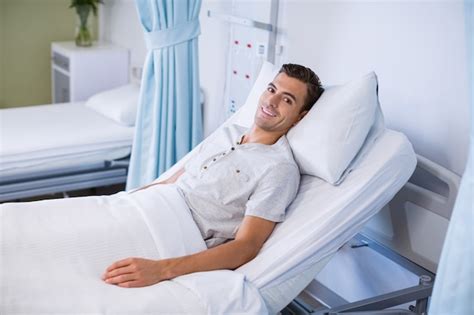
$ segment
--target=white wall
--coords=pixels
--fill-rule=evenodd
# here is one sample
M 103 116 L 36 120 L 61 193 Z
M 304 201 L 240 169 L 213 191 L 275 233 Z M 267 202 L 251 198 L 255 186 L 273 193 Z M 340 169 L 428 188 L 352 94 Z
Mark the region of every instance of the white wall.
M 280 0 L 278 44 L 283 45 L 282 54 L 276 62 L 297 62 L 313 67 L 325 84 L 335 84 L 345 82 L 372 70 L 378 73 L 380 85 L 380 97 L 387 124 L 391 128 L 403 131 L 413 143 L 417 152 L 461 175 L 466 163 L 469 127 L 469 93 L 464 21 L 463 1 L 374 1 Z M 223 121 L 223 99 L 225 84 L 225 71 L 229 26 L 206 16 L 208 9 L 223 12 L 231 12 L 232 0 L 203 0 L 201 12 L 201 34 L 199 38 L 201 83 L 207 100 L 204 109 L 204 131 L 206 136 Z M 131 66 L 142 65 L 147 54 L 142 32 L 133 0 L 107 0 L 102 9 L 102 38 L 132 49 Z
M 339 1 L 317 0 L 280 0 L 280 8 L 277 44 L 282 46 L 282 55 L 277 57 L 277 63 L 292 62 L 308 65 L 316 71 L 325 84 L 332 85 L 346 82 L 374 69 L 379 77 L 381 103 L 388 127 L 404 132 L 412 142 L 416 151 L 459 175 L 463 173 L 467 158 L 469 126 L 469 93 L 463 1 Z M 230 10 L 230 1 L 204 0 L 201 17 L 202 33 L 200 40 L 201 83 L 206 90 L 209 99 L 205 109 L 205 123 L 206 135 L 222 122 L 222 112 L 225 56 L 215 54 L 226 54 L 228 35 L 228 27 L 204 16 L 208 8 Z
M 417 152 L 461 175 L 467 159 L 469 124 L 469 95 L 463 1 L 339 1 L 281 0 L 279 24 L 280 30 L 279 42 L 283 45 L 283 54 L 279 61 L 289 61 L 310 66 L 318 73 L 324 84 L 336 84 L 345 82 L 373 70 L 379 75 L 381 105 L 385 115 L 387 125 L 391 128 L 402 131 L 408 136 Z
M 105 0 L 103 6 L 100 6 L 99 21 L 99 39 L 107 41 L 128 48 L 130 51 L 130 63 L 131 67 L 142 67 L 146 56 L 146 47 L 143 32 L 139 20 L 134 0 Z
M 199 39 L 199 53 L 200 81 L 206 99 L 203 111 L 204 127 L 204 135 L 207 136 L 219 126 L 225 120 L 224 106 L 225 76 L 230 27 L 225 23 L 220 22 L 219 20 L 207 17 L 207 11 L 218 12 L 230 12 L 232 7 L 232 0 L 203 0 L 200 16 L 201 32 Z

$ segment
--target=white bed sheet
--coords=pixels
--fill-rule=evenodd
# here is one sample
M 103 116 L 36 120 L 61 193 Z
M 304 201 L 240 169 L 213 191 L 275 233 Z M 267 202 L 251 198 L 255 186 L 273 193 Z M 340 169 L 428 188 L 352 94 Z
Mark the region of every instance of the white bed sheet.
M 5 171 L 39 165 L 43 167 L 49 163 L 53 164 L 58 161 L 58 158 L 72 161 L 76 158 L 84 158 L 93 156 L 100 152 L 115 158 L 123 157 L 129 154 L 130 150 L 124 153 L 124 148 L 131 148 L 133 137 L 134 128 L 123 126 L 102 116 L 89 108 L 85 107 L 83 102 L 78 103 L 71 103 L 55 104 L 4 109 L 0 110 L 0 171 Z M 119 148 L 121 152 L 121 157 L 111 153 L 116 152 Z
M 206 247 L 185 204 L 177 190 L 172 187 L 161 186 L 159 192 L 151 190 L 132 194 L 120 193 L 116 195 L 50 200 L 27 203 L 7 203 L 0 206 L 0 314 L 147 314 L 192 312 L 202 310 L 204 304 L 188 289 L 179 283 L 167 282 L 162 285 L 133 289 L 125 289 L 106 284 L 100 278 L 106 267 L 115 261 L 131 256 L 155 259 L 192 253 Z
M 230 314 L 237 313 L 266 314 L 265 305 L 256 288 L 244 280 L 243 275 L 227 270 L 191 274 L 146 287 L 126 289 L 104 283 L 100 276 L 112 262 L 128 257 L 146 257 L 150 259 L 162 259 L 192 254 L 204 250 L 206 246 L 186 204 L 175 185 L 158 185 L 149 189 L 129 194 L 122 192 L 116 195 L 50 200 L 27 203 L 7 203 L 0 205 L 0 314 L 154 314 L 185 313 Z M 221 293 L 225 290 L 226 294 L 224 301 Z

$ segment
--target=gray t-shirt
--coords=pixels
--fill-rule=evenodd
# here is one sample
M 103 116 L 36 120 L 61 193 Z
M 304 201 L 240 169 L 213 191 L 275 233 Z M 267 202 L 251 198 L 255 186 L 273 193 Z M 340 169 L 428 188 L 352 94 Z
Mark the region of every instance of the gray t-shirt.
M 295 197 L 299 186 L 300 176 L 298 167 L 294 159 L 286 137 L 282 136 L 275 144 L 269 145 L 254 143 L 238 144 L 247 129 L 236 125 L 231 125 L 225 128 L 218 134 L 207 140 L 196 156 L 191 159 L 185 166 L 185 172 L 176 183 L 190 209 L 194 219 L 208 247 L 213 247 L 235 237 L 237 231 L 245 215 L 255 216 L 276 222 L 282 222 L 285 217 L 285 210 Z

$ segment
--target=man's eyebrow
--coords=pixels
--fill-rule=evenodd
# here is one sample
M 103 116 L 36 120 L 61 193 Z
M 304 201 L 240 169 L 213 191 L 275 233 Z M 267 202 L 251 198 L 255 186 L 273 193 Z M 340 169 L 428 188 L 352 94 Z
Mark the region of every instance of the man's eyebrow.
M 283 94 L 288 96 L 293 99 L 294 102 L 298 101 L 297 100 L 295 96 L 296 95 L 291 94 L 293 93 L 287 92 L 282 92 Z M 277 90 L 277 88 L 271 81 L 268 85 Z

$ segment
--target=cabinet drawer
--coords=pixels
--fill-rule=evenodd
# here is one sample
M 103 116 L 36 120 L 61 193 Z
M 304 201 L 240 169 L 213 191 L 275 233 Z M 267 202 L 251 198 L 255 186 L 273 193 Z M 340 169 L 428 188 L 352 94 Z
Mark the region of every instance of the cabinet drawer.
M 53 52 L 53 54 L 52 61 L 53 59 L 53 64 L 66 71 L 69 71 L 69 58 L 60 54 L 56 52 Z
M 53 99 L 53 103 L 59 103 L 70 102 L 70 81 L 69 77 L 58 70 L 56 69 L 57 70 L 53 70 L 53 92 L 54 90 Z

